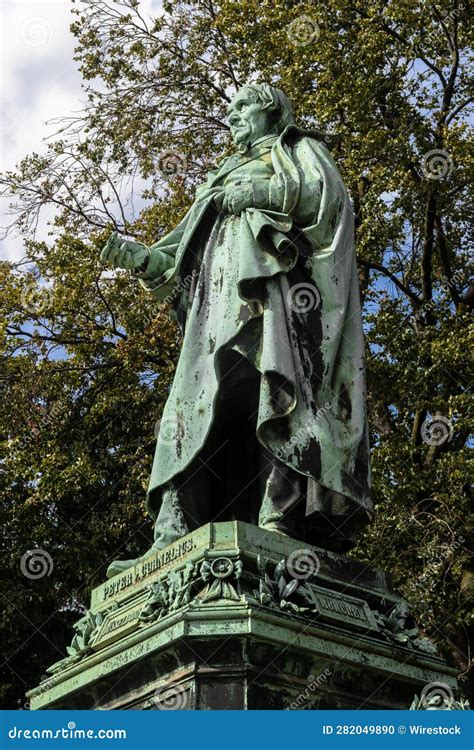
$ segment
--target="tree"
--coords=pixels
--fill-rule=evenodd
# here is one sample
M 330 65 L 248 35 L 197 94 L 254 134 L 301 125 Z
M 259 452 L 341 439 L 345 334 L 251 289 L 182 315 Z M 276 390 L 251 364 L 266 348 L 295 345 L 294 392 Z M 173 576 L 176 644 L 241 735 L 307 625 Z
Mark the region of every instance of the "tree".
M 457 0 L 402 0 L 295 2 L 235 0 L 168 2 L 154 19 L 144 17 L 139 0 L 88 0 L 75 9 L 76 58 L 83 76 L 88 105 L 80 116 L 58 119 L 58 133 L 43 154 L 26 156 L 15 172 L 3 176 L 4 191 L 14 199 L 14 227 L 25 236 L 25 264 L 3 265 L 2 342 L 4 369 L 0 413 L 5 450 L 0 474 L 5 554 L 16 575 L 2 585 L 10 606 L 1 621 L 7 633 L 6 658 L 11 674 L 4 683 L 4 703 L 11 706 L 36 681 L 45 662 L 55 660 L 68 637 L 62 623 L 76 619 L 92 585 L 102 580 L 108 558 L 141 552 L 149 528 L 142 502 L 153 451 L 153 424 L 165 400 L 179 346 L 179 336 L 164 305 L 154 304 L 123 274 L 105 273 L 98 260 L 99 249 L 112 227 L 151 243 L 176 223 L 189 204 L 195 187 L 216 158 L 229 149 L 225 111 L 235 89 L 247 80 L 265 79 L 290 93 L 299 123 L 341 133 L 335 155 L 351 195 L 356 218 L 357 248 L 368 350 L 368 376 L 374 494 L 379 515 L 355 552 L 362 559 L 390 570 L 409 600 L 422 627 L 457 668 L 469 695 L 468 598 L 472 590 L 467 455 L 469 424 L 467 332 L 473 294 L 469 287 L 468 246 L 470 167 L 468 5 Z M 40 580 L 25 578 L 19 566 L 25 552 L 37 547 L 50 553 L 54 571 Z M 34 228 L 45 206 L 57 207 L 48 244 L 35 241 Z

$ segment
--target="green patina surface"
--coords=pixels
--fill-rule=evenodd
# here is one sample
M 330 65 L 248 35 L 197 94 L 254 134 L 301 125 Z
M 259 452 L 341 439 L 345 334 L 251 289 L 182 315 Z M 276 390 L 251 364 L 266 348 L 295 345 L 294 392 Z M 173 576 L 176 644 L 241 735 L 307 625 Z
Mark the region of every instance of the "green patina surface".
M 220 516 L 229 503 L 222 500 L 222 487 L 213 512 L 203 509 L 211 493 L 198 485 L 212 440 L 225 422 L 222 404 L 232 396 L 251 420 L 250 434 L 241 439 L 289 469 L 301 484 L 299 492 L 328 525 L 321 524 L 318 544 L 329 549 L 349 549 L 359 529 L 372 518 L 365 385 L 364 348 L 354 241 L 354 216 L 343 181 L 328 147 L 333 137 L 314 130 L 304 130 L 295 124 L 290 103 L 284 93 L 266 84 L 243 86 L 229 106 L 229 125 L 237 151 L 207 175 L 207 181 L 197 189 L 193 204 L 177 228 L 149 248 L 113 235 L 102 252 L 102 259 L 116 267 L 130 269 L 152 296 L 170 303 L 183 328 L 183 340 L 174 380 L 162 415 L 147 498 L 148 511 L 156 521 L 154 546 L 163 548 L 200 524 Z M 274 479 L 249 502 L 257 507 L 258 524 L 266 528 L 285 522 L 289 512 L 280 510 L 268 495 Z M 224 472 L 225 483 L 247 471 L 236 450 Z M 184 485 L 193 493 L 193 508 L 186 517 L 182 514 Z M 132 560 L 110 566 L 110 576 L 132 565 Z M 333 530 L 342 527 L 345 547 L 338 547 Z M 290 481 L 281 493 L 291 499 L 295 481 Z M 282 530 L 303 539 L 304 529 Z M 245 486 L 250 486 L 260 471 L 255 467 Z M 250 377 L 258 389 L 250 400 Z M 218 436 L 221 445 L 229 440 L 227 434 Z M 236 511 L 235 518 L 251 520 Z M 235 439 L 236 425 L 229 429 Z

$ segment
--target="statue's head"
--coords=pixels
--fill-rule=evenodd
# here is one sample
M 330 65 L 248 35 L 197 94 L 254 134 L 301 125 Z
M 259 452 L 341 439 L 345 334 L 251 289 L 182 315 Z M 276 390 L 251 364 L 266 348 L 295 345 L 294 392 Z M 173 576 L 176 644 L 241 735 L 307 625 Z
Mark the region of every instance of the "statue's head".
M 294 122 L 292 105 L 286 95 L 280 90 L 267 84 L 248 84 L 238 90 L 228 109 L 228 119 L 233 140 L 237 146 L 249 146 L 266 135 L 282 133 L 286 126 Z

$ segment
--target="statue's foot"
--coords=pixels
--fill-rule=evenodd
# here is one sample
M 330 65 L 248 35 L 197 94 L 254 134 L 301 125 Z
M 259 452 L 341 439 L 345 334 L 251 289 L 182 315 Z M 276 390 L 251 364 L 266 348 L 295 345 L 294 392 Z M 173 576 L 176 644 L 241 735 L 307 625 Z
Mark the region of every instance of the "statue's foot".
M 105 576 L 109 579 L 113 577 L 122 573 L 128 569 L 136 565 L 141 558 L 135 558 L 137 559 L 121 560 L 115 560 L 109 565 Z
M 138 558 L 126 560 L 114 560 L 109 566 L 106 573 L 106 577 L 109 579 L 116 576 L 133 567 L 152 555 L 168 546 L 166 543 L 155 542 L 150 549 Z
M 290 537 L 291 535 L 284 531 L 280 528 L 273 524 L 267 524 L 263 525 L 259 525 L 259 526 L 262 530 L 274 532 L 278 533 L 286 537 Z

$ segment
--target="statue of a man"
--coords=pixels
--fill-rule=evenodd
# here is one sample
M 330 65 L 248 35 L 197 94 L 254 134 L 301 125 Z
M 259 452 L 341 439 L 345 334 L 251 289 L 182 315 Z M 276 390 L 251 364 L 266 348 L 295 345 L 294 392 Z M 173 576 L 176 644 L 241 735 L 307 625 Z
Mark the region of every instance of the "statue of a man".
M 229 124 L 236 150 L 198 189 L 193 204 L 177 228 L 150 248 L 112 236 L 101 254 L 103 260 L 119 268 L 131 269 L 142 285 L 157 298 L 171 303 L 183 329 L 183 342 L 175 376 L 162 416 L 146 506 L 155 521 L 154 544 L 147 554 L 163 548 L 208 521 L 240 520 L 333 550 L 345 551 L 354 545 L 357 531 L 372 518 L 364 370 L 364 347 L 355 256 L 353 215 L 342 179 L 326 145 L 331 137 L 295 126 L 291 104 L 284 93 L 266 83 L 241 87 L 228 108 Z M 136 562 L 131 560 L 113 562 L 107 575 L 115 575 Z

